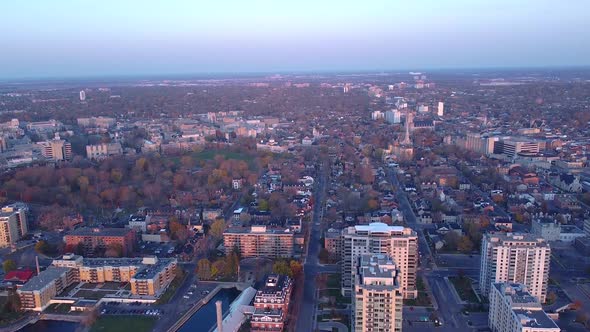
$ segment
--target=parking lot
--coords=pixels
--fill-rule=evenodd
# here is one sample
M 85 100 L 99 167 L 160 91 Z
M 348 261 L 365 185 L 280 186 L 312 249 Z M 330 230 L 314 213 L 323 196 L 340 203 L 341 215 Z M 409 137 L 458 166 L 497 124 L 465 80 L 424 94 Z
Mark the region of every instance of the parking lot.
M 104 304 L 100 312 L 101 315 L 133 315 L 156 316 L 161 316 L 165 311 L 160 309 L 156 309 L 152 308 L 152 304 L 147 303 L 145 304 L 137 302 L 128 304 L 124 303 L 116 302 L 109 302 Z

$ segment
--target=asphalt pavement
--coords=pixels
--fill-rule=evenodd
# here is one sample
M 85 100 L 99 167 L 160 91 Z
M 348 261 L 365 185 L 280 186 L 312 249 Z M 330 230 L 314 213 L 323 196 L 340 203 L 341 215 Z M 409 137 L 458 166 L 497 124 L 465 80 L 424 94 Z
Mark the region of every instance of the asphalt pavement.
M 316 282 L 316 277 L 322 269 L 327 269 L 319 266 L 318 256 L 320 249 L 321 224 L 322 210 L 324 205 L 325 195 L 326 179 L 324 166 L 322 166 L 319 173 L 318 183 L 314 195 L 313 215 L 310 225 L 309 238 L 307 243 L 308 247 L 304 265 L 304 283 L 303 298 L 301 303 L 296 327 L 296 331 L 301 332 L 305 332 L 314 331 L 316 323 L 315 313 L 317 309 Z

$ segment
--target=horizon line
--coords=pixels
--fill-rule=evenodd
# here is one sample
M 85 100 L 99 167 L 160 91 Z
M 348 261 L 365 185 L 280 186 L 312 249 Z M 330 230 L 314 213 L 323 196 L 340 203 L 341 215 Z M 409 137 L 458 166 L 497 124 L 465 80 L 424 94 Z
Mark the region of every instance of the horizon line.
M 421 72 L 425 73 L 457 71 L 465 71 L 469 72 L 502 70 L 506 71 L 523 70 L 590 70 L 590 64 L 584 65 L 543 65 L 521 66 L 472 66 L 460 67 L 456 66 L 440 67 L 415 67 L 380 69 L 336 69 L 316 70 L 312 69 L 296 70 L 288 70 L 234 71 L 215 71 L 189 72 L 183 73 L 179 72 L 159 73 L 114 74 L 79 74 L 56 76 L 56 75 L 0 77 L 0 83 L 22 83 L 20 81 L 24 81 L 28 83 L 39 81 L 68 81 L 91 80 L 126 79 L 134 80 L 137 79 L 165 79 L 176 80 L 181 78 L 186 79 L 197 79 L 201 80 L 206 78 L 210 79 L 216 76 L 223 76 L 226 78 L 240 78 L 240 76 L 257 77 L 261 77 L 271 75 L 308 75 L 363 74 L 400 74 L 400 72 Z

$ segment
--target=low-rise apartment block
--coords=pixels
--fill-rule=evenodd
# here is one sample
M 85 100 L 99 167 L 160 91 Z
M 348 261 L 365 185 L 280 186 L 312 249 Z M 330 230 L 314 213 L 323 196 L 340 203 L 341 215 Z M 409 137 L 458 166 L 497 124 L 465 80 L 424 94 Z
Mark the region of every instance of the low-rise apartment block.
M 63 267 L 49 267 L 38 275 L 32 278 L 20 288 L 17 291 L 21 303 L 21 307 L 23 310 L 42 311 L 49 306 L 51 299 L 63 291 L 68 286 L 75 282 L 75 278 L 72 269 Z
M 257 257 L 280 258 L 288 258 L 293 256 L 294 248 L 294 233 L 287 228 L 268 228 L 265 226 L 253 226 L 249 228 L 242 227 L 229 229 L 223 233 L 224 243 L 226 254 L 230 253 L 235 249 L 239 250 L 242 257 Z
M 87 228 L 83 227 L 74 230 L 65 236 L 64 239 L 66 246 L 76 247 L 81 242 L 83 245 L 85 254 L 91 255 L 98 249 L 107 249 L 111 246 L 120 246 L 122 251 L 122 255 L 126 256 L 132 252 L 135 244 L 135 231 L 127 228 Z

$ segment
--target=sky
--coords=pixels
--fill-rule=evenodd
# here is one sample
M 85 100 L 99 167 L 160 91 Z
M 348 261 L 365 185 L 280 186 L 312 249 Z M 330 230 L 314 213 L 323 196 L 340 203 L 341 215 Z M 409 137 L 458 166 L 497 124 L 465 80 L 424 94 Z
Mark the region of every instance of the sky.
M 0 2 L 0 78 L 29 78 L 223 73 L 426 70 L 453 68 L 590 66 L 590 0 L 362 0 L 131 0 L 6 0 Z

